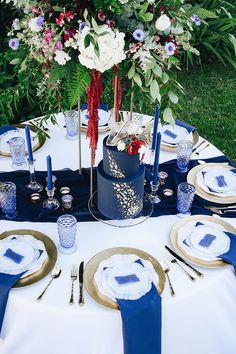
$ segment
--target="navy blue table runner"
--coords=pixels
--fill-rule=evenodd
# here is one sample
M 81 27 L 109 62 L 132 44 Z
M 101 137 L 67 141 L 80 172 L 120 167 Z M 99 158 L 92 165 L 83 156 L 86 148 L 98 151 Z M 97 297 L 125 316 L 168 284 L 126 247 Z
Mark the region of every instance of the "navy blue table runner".
M 42 201 L 46 199 L 46 191 L 41 192 L 41 202 L 38 204 L 32 204 L 29 199 L 31 192 L 24 187 L 29 181 L 29 171 L 15 171 L 13 172 L 6 172 L 0 173 L 0 181 L 10 181 L 16 184 L 17 188 L 17 204 L 18 216 L 13 220 L 18 221 L 49 222 L 55 222 L 60 215 L 65 214 L 61 207 L 57 210 L 53 211 L 42 208 Z M 88 202 L 90 189 L 89 185 L 90 181 L 90 170 L 83 168 L 80 176 L 78 172 L 67 169 L 52 172 L 57 178 L 57 189 L 54 196 L 60 201 L 61 197 L 59 190 L 63 186 L 67 186 L 71 188 L 71 193 L 74 197 L 72 214 L 76 217 L 78 221 L 92 221 L 96 220 L 91 215 L 88 209 Z M 160 165 L 160 171 L 165 171 L 169 175 L 164 188 L 171 188 L 174 192 L 172 197 L 166 198 L 162 195 L 163 187 L 161 187 L 159 192 L 163 201 L 155 206 L 152 216 L 173 215 L 177 214 L 176 203 L 176 192 L 178 184 L 186 180 L 187 173 L 180 173 L 175 170 L 176 160 L 172 160 Z M 212 215 L 212 212 L 203 207 L 209 205 L 219 206 L 211 202 L 206 201 L 196 195 L 194 201 L 192 208 L 192 215 L 201 214 Z M 47 182 L 45 182 L 46 172 L 36 172 L 37 181 L 45 187 Z M 221 156 L 205 160 L 207 162 L 230 162 L 225 156 Z M 93 172 L 94 174 L 94 184 L 93 189 L 95 192 L 97 188 L 96 171 L 96 167 Z M 198 164 L 197 160 L 190 160 L 190 169 Z M 148 168 L 146 170 L 146 177 L 147 181 L 151 178 Z M 223 217 L 235 217 L 235 214 L 228 213 Z M 0 219 L 5 219 L 2 215 Z

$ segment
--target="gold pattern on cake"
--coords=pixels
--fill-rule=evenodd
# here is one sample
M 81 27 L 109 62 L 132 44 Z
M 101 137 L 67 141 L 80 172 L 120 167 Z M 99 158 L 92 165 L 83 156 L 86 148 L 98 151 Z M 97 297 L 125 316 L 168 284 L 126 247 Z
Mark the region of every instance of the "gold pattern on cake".
M 118 178 L 124 178 L 126 177 L 124 173 L 120 168 L 113 157 L 111 152 L 109 150 L 108 152 L 108 157 L 110 172 L 113 177 Z
M 131 183 L 112 183 L 115 191 L 116 193 L 116 197 L 118 201 L 122 215 L 125 218 L 129 218 L 137 216 L 142 210 L 143 208 L 143 201 L 141 197 L 136 193 L 134 188 Z

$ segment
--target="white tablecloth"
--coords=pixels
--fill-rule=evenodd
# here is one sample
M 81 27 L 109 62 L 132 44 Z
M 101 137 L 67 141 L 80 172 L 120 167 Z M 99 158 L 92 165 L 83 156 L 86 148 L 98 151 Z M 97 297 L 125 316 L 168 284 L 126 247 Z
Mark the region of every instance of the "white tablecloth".
M 101 251 L 108 248 L 122 246 L 139 248 L 151 254 L 160 261 L 168 257 L 165 251 L 164 244 L 170 245 L 169 236 L 171 228 L 179 219 L 174 215 L 152 218 L 137 226 L 126 229 L 121 229 L 108 226 L 98 222 L 86 222 L 78 223 L 77 241 L 78 245 L 77 251 L 71 255 L 64 255 L 59 253 L 58 262 L 62 267 L 62 275 L 52 283 L 41 303 L 35 300 L 49 280 L 49 275 L 37 283 L 28 287 L 11 290 L 5 316 L 2 332 L 3 341 L 0 347 L 0 354 L 112 354 L 123 354 L 122 325 L 119 311 L 108 309 L 95 302 L 85 291 L 85 304 L 82 308 L 76 304 L 72 306 L 68 305 L 71 286 L 70 273 L 71 265 L 84 260 L 86 264 L 92 256 Z M 172 298 L 167 284 L 162 296 L 163 305 L 162 346 L 162 354 L 235 354 L 236 302 L 236 281 L 232 266 L 222 269 L 200 269 L 206 276 L 202 279 L 198 278 L 197 282 L 191 282 L 176 265 L 172 265 L 170 274 L 177 296 Z M 34 154 L 36 160 L 36 170 L 46 170 L 46 155 L 52 155 L 53 169 L 61 169 L 67 167 L 74 169 L 78 168 L 78 142 L 65 140 L 65 132 L 63 116 L 59 114 L 58 118 L 59 126 L 49 127 L 50 137 L 42 148 Z M 40 223 L 0 221 L 0 232 L 22 228 L 26 228 L 40 231 L 48 235 L 58 244 L 58 237 L 55 223 Z M 89 167 L 89 152 L 88 143 L 83 132 L 83 167 Z M 220 151 L 211 145 L 198 158 L 205 158 L 220 155 Z M 11 158 L 0 157 L 0 171 L 11 171 Z M 177 157 L 173 153 L 161 152 L 161 162 Z M 103 136 L 100 136 L 97 163 L 102 157 L 101 145 Z M 228 219 L 225 220 L 236 227 L 236 219 Z M 78 297 L 78 282 L 76 283 L 74 296 Z

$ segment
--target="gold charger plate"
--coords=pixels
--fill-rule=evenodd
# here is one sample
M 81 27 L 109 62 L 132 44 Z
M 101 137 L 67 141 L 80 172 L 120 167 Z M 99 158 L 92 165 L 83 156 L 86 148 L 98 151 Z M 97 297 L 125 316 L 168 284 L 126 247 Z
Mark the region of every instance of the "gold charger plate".
M 152 130 L 154 123 L 154 119 L 150 121 L 149 121 L 146 127 L 146 131 L 148 131 L 149 138 L 149 142 L 151 145 L 152 139 Z M 161 144 L 161 150 L 171 152 L 176 152 L 177 150 L 177 145 L 171 146 L 165 144 Z M 194 147 L 198 142 L 199 140 L 199 134 L 197 130 L 194 130 L 192 133 L 192 141 Z M 159 123 L 160 124 L 161 124 L 160 120 Z
M 152 263 L 153 267 L 157 274 L 159 279 L 157 289 L 160 295 L 163 292 L 165 284 L 165 274 L 160 264 L 154 257 L 147 253 L 139 249 L 132 248 L 126 247 L 115 247 L 117 248 L 112 248 L 102 251 L 94 256 L 90 260 L 87 264 L 84 273 L 84 284 L 86 289 L 90 296 L 96 300 L 99 303 L 109 308 L 118 310 L 119 308 L 117 303 L 110 298 L 100 293 L 96 283 L 94 279 L 94 276 L 97 270 L 100 263 L 105 260 L 116 254 L 134 254 L 145 260 L 149 260 Z
M 37 137 L 38 142 L 37 140 L 36 144 L 32 144 L 32 148 L 33 152 L 34 152 L 40 149 L 44 144 L 46 140 L 46 136 L 42 135 L 42 137 L 40 134 L 40 137 Z M 0 155 L 7 157 L 11 157 L 11 153 L 9 152 L 2 152 L 0 149 Z M 35 126 L 33 126 L 29 123 L 28 125 L 31 131 L 35 133 L 36 133 L 37 130 Z M 16 124 L 18 125 L 13 125 L 17 128 L 24 129 L 26 126 L 26 124 Z M 27 155 L 27 151 L 26 149 L 26 153 Z
M 197 186 L 196 179 L 197 173 L 198 173 L 203 169 L 207 167 L 215 166 L 218 167 L 223 167 L 229 170 L 234 168 L 231 166 L 227 165 L 224 163 L 206 163 L 204 164 L 195 166 L 195 167 L 190 170 L 187 176 L 187 182 L 194 185 L 196 189 L 196 194 L 202 198 L 206 200 L 214 203 L 223 204 L 229 204 L 236 203 L 236 196 L 220 197 L 208 193 L 198 185 Z
M 57 259 L 57 249 L 54 243 L 49 237 L 42 233 L 34 230 L 22 229 L 18 229 L 20 230 L 13 230 L 4 232 L 0 234 L 0 240 L 1 240 L 11 235 L 27 235 L 25 234 L 31 235 L 35 238 L 43 242 L 47 253 L 48 254 L 48 258 L 47 259 L 42 266 L 41 269 L 17 281 L 17 282 L 14 287 L 17 288 L 24 287 L 32 284 L 42 279 L 51 271 L 55 264 Z
M 229 264 L 221 260 L 217 260 L 211 261 L 203 260 L 200 258 L 189 255 L 184 249 L 182 249 L 178 242 L 178 234 L 179 230 L 189 222 L 194 221 L 206 220 L 221 225 L 225 228 L 225 230 L 234 234 L 236 234 L 236 229 L 232 226 L 220 218 L 212 216 L 202 215 L 194 215 L 182 219 L 180 220 L 175 224 L 173 226 L 170 233 L 170 239 L 173 247 L 178 254 L 184 259 L 196 265 L 208 268 L 216 268 L 228 266 Z

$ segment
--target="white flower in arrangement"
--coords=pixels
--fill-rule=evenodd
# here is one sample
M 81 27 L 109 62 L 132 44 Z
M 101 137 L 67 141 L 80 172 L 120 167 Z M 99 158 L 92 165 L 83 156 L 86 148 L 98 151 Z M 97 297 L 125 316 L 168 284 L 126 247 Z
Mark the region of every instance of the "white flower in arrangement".
M 60 65 L 65 65 L 67 61 L 69 61 L 71 58 L 67 53 L 62 50 L 56 50 L 55 53 L 55 61 Z
M 120 140 L 117 145 L 118 152 L 119 151 L 124 151 L 126 147 L 125 142 L 124 142 Z
M 85 49 L 84 40 L 88 33 L 83 31 L 82 32 L 77 43 L 80 51 L 79 58 L 80 63 L 90 69 L 95 69 L 101 72 L 108 70 L 125 59 L 126 57 L 124 50 L 125 42 L 124 40 L 125 34 L 117 31 L 115 32 L 110 28 L 106 25 L 96 27 L 96 33 L 90 31 L 88 35 L 92 36 L 97 43 L 99 50 L 99 54 L 95 52 L 95 46 L 90 42 L 89 46 Z
M 177 35 L 179 35 L 183 33 L 184 33 L 184 29 L 183 28 L 180 24 L 177 23 L 175 26 L 171 25 L 165 32 L 165 34 L 169 35 L 167 34 L 171 33 Z
M 12 26 L 13 30 L 17 31 L 21 29 L 20 22 L 21 21 L 17 18 L 15 18 L 12 24 Z
M 122 4 L 124 4 L 128 3 L 128 0 L 120 0 L 118 1 Z
M 170 18 L 166 15 L 164 14 L 160 16 L 156 21 L 155 25 L 157 30 L 162 31 L 164 31 L 168 29 L 169 26 L 170 28 L 171 23 Z
M 146 145 L 142 144 L 141 145 L 138 151 L 138 152 L 140 156 L 140 160 L 143 160 L 146 154 L 149 153 L 149 149 L 150 150 Z
M 41 16 L 33 18 L 29 21 L 28 26 L 32 32 L 39 32 L 43 29 L 44 23 L 45 21 L 43 16 Z

